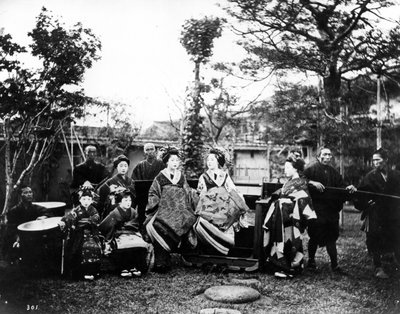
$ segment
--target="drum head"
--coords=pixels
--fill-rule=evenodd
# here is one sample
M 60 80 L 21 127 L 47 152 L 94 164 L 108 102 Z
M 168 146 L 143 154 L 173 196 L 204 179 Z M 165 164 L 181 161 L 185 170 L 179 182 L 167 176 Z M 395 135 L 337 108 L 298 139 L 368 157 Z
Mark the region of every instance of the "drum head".
M 53 229 L 58 227 L 59 222 L 61 221 L 62 217 L 50 217 L 52 218 L 48 218 L 40 220 L 35 220 L 31 221 L 21 224 L 17 227 L 19 231 L 30 232 L 44 231 Z

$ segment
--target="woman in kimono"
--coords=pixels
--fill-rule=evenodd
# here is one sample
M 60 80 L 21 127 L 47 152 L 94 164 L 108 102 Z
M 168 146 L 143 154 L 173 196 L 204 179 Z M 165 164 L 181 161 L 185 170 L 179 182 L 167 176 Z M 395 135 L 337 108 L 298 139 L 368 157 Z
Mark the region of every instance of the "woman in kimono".
M 129 189 L 132 195 L 132 207 L 136 207 L 136 197 L 134 181 L 127 175 L 129 167 L 130 161 L 125 155 L 120 155 L 115 158 L 113 163 L 114 167 L 117 171 L 117 174 L 103 183 L 98 189 L 99 199 L 98 207 L 101 212 L 101 217 L 105 218 L 117 205 L 115 201 L 115 194 L 123 188 Z
M 170 268 L 170 253 L 181 250 L 188 245 L 195 246 L 195 238 L 192 232 L 192 227 L 196 220 L 194 213 L 194 207 L 196 192 L 189 187 L 185 177 L 179 169 L 180 163 L 179 151 L 175 148 L 166 148 L 162 156 L 162 160 L 168 166 L 158 174 L 151 185 L 148 196 L 148 204 L 146 208 L 146 219 L 145 224 L 147 233 L 152 241 L 154 247 L 155 259 L 154 271 L 161 272 L 167 272 Z
M 138 215 L 136 209 L 132 208 L 132 197 L 131 193 L 128 189 L 124 189 L 116 195 L 115 199 L 118 206 L 112 210 L 99 226 L 99 229 L 105 238 L 105 255 L 110 255 L 114 263 L 116 268 L 120 273 L 121 277 L 140 277 L 143 271 L 147 271 L 152 250 L 151 244 L 146 243 L 142 238 L 139 229 Z
M 92 204 L 93 200 L 93 188 L 90 186 L 83 186 L 78 193 L 80 205 L 74 208 L 61 219 L 60 226 L 61 230 L 65 231 L 66 237 L 64 251 L 65 275 L 71 275 L 75 278 L 82 278 L 92 280 L 99 275 L 100 268 L 101 246 L 97 225 L 101 219 L 96 209 Z
M 311 219 L 316 219 L 316 214 L 312 207 L 312 203 L 307 186 L 307 180 L 300 175 L 304 169 L 304 160 L 290 153 L 285 163 L 284 173 L 288 180 L 279 191 L 275 191 L 270 198 L 269 208 L 264 221 L 263 227 L 265 231 L 264 238 L 264 246 L 267 258 L 267 262 L 277 277 L 292 277 L 303 269 L 303 255 L 302 234 L 307 226 L 307 221 Z
M 207 171 L 200 176 L 197 189 L 200 194 L 199 201 L 196 209 L 195 214 L 199 216 L 194 228 L 196 234 L 199 240 L 208 247 L 210 247 L 222 254 L 227 255 L 229 251 L 234 245 L 234 231 L 238 231 L 242 227 L 248 226 L 244 219 L 244 215 L 249 209 L 243 198 L 238 192 L 231 178 L 222 168 L 225 164 L 225 157 L 222 151 L 215 149 L 211 149 L 206 158 Z

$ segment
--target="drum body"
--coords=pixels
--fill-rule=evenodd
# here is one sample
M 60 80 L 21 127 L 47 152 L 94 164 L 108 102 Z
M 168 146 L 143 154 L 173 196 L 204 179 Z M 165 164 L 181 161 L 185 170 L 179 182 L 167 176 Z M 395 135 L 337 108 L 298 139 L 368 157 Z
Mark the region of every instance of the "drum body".
M 20 239 L 21 265 L 29 274 L 42 275 L 49 275 L 60 274 L 61 267 L 62 245 L 62 233 L 58 225 L 62 217 L 53 217 L 48 219 L 31 221 L 18 226 L 18 232 Z

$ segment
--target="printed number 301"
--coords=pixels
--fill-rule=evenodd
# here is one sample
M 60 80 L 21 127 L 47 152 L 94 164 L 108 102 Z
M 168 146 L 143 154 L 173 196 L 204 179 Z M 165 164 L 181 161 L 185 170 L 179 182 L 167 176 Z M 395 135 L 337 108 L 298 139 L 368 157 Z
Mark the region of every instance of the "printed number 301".
M 27 305 L 26 311 L 27 310 L 28 311 L 33 310 L 31 311 L 35 310 L 38 310 L 38 305 Z

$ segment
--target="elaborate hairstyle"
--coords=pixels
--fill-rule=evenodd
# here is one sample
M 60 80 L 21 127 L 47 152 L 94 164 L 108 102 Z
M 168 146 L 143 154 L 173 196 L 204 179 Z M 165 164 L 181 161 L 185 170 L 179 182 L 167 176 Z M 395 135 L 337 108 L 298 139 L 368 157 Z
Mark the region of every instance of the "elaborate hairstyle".
M 124 161 L 127 162 L 127 163 L 129 167 L 130 161 L 125 155 L 120 155 L 115 158 L 114 158 L 113 162 L 114 168 L 118 168 L 117 167 L 119 163 Z
M 130 190 L 126 188 L 124 188 L 120 190 L 116 190 L 115 195 L 115 199 L 116 203 L 120 203 L 124 197 L 130 196 L 132 199 L 132 194 Z
M 292 154 L 289 154 L 286 160 L 286 162 L 290 162 L 294 168 L 298 171 L 302 172 L 304 170 L 305 162 L 302 158 L 298 157 L 294 154 L 290 153 Z
M 216 148 L 211 148 L 207 156 L 211 154 L 213 154 L 215 155 L 219 165 L 222 167 L 224 166 L 226 161 L 224 153 L 220 150 Z
M 388 158 L 388 154 L 386 150 L 382 148 L 377 149 L 376 151 L 374 151 L 373 155 L 378 154 L 376 155 L 380 155 L 382 159 L 386 159 Z
M 175 155 L 179 157 L 179 158 L 181 157 L 180 154 L 179 150 L 176 147 L 170 146 L 163 148 L 163 152 L 161 156 L 162 161 L 163 161 L 166 165 L 171 155 Z
M 89 181 L 85 181 L 80 187 L 77 193 L 78 193 L 79 197 L 80 198 L 84 196 L 89 196 L 93 198 L 94 198 L 95 194 L 94 192 L 94 188 L 90 183 Z

